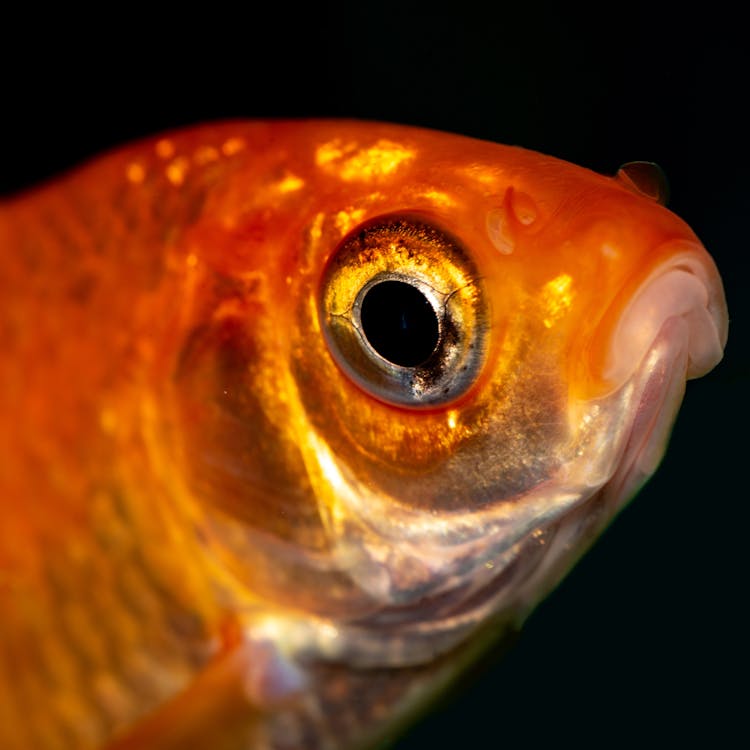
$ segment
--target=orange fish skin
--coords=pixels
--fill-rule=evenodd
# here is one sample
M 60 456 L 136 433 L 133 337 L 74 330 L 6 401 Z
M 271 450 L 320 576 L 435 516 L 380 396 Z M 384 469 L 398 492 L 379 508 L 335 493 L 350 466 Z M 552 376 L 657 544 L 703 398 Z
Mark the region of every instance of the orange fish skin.
M 726 310 L 714 264 L 686 223 L 623 183 L 533 152 L 424 130 L 374 123 L 319 121 L 231 123 L 199 127 L 126 147 L 0 206 L 0 329 L 6 350 L 0 364 L 0 739 L 2 748 L 162 748 L 186 746 L 227 748 L 350 747 L 379 737 L 445 683 L 474 649 L 469 640 L 482 626 L 446 619 L 453 634 L 422 652 L 419 640 L 404 657 L 412 630 L 379 647 L 381 614 L 420 623 L 419 607 L 447 593 L 468 601 L 467 556 L 445 573 L 423 549 L 441 548 L 430 517 L 450 523 L 468 507 L 496 535 L 494 511 L 523 505 L 546 482 L 579 475 L 581 454 L 592 450 L 592 498 L 614 474 L 630 494 L 644 478 L 616 475 L 597 429 L 622 453 L 634 371 L 647 349 L 612 346 L 630 304 L 655 272 L 677 261 L 706 288 L 705 315 L 715 322 L 712 344 L 683 346 L 680 373 L 667 402 L 679 404 L 679 383 L 714 366 L 726 338 Z M 483 365 L 475 380 L 452 401 L 413 409 L 373 396 L 331 355 L 319 290 L 338 246 L 356 229 L 389 215 L 415 217 L 456 237 L 476 264 L 478 293 L 487 296 Z M 625 500 L 601 489 L 606 501 L 590 519 L 577 505 L 580 538 L 487 615 L 497 631 L 515 626 L 591 542 Z M 508 551 L 498 542 L 472 570 L 474 591 L 490 585 Z M 402 546 L 387 547 L 380 500 L 412 530 Z M 534 526 L 528 513 L 528 535 L 504 546 L 541 555 L 550 527 Z M 371 516 L 356 516 L 352 487 L 372 499 Z M 593 430 L 590 404 L 615 417 Z M 461 543 L 480 544 L 462 526 Z

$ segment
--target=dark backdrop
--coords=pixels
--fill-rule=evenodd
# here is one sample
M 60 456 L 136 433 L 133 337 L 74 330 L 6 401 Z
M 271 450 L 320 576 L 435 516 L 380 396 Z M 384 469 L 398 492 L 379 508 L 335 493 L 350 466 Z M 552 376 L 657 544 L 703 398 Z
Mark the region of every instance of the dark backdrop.
M 499 2 L 456 2 L 444 10 L 407 4 L 321 5 L 301 11 L 291 7 L 230 9 L 210 4 L 169 16 L 111 7 L 81 19 L 39 10 L 34 18 L 5 17 L 2 30 L 0 178 L 4 193 L 30 185 L 106 148 L 162 129 L 224 117 L 337 116 L 380 119 L 444 129 L 487 139 L 523 145 L 611 174 L 622 162 L 644 158 L 661 164 L 671 181 L 671 208 L 692 225 L 714 256 L 725 280 L 732 321 L 726 361 L 710 376 L 691 384 L 665 461 L 655 477 L 560 588 L 535 612 L 515 648 L 404 739 L 399 748 L 547 747 L 557 743 L 587 747 L 707 745 L 721 747 L 747 743 L 747 531 L 748 313 L 748 117 L 745 111 L 750 90 L 747 45 L 741 21 L 714 4 L 701 4 L 700 16 L 613 3 L 590 12 Z

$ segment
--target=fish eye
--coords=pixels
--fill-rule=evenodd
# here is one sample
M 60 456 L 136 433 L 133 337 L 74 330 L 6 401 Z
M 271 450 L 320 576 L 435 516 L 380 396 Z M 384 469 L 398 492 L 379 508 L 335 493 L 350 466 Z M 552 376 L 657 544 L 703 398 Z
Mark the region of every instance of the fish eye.
M 376 398 L 396 405 L 415 407 L 445 405 L 463 394 L 477 379 L 485 358 L 488 313 L 486 297 L 476 265 L 467 251 L 453 236 L 422 218 L 402 215 L 377 218 L 359 227 L 346 236 L 332 254 L 323 275 L 319 305 L 327 346 L 338 365 L 358 386 Z

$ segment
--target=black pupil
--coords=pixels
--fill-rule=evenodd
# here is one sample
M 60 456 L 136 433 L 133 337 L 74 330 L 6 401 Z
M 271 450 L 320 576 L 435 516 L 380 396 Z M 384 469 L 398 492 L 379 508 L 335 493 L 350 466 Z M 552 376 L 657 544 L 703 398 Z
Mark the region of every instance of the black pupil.
M 389 279 L 373 286 L 366 294 L 362 301 L 360 314 L 362 330 L 373 349 L 384 358 L 394 364 L 405 367 L 413 367 L 426 361 L 436 348 L 439 337 L 439 323 L 433 307 L 422 292 L 410 284 Z

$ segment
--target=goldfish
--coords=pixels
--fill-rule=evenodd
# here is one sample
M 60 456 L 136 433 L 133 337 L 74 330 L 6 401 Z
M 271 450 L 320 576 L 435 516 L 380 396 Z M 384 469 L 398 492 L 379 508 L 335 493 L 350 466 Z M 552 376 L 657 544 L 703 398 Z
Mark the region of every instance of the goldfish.
M 0 746 L 7 750 L 219 748 L 268 750 L 366 748 L 391 740 L 474 659 L 518 627 L 656 470 L 689 378 L 701 377 L 720 361 L 727 336 L 727 311 L 717 267 L 693 231 L 663 205 L 663 185 L 653 165 L 631 163 L 611 178 L 529 150 L 383 122 L 323 121 L 220 122 L 128 145 L 0 205 L 0 282 L 3 353 L 0 366 Z

